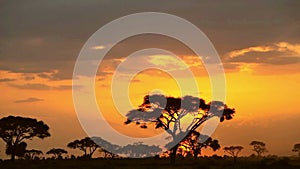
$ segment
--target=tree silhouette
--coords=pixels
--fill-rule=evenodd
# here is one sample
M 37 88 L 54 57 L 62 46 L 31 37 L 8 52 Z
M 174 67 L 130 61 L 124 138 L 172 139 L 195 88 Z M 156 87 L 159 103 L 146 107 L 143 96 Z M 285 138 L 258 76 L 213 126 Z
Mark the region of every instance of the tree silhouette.
M 84 152 L 84 157 L 91 158 L 94 153 L 99 147 L 99 145 L 94 142 L 90 137 L 86 137 L 86 138 L 80 140 L 76 140 L 72 142 L 71 142 L 66 146 L 73 149 L 78 149 Z
M 266 148 L 266 144 L 264 142 L 258 141 L 253 141 L 249 144 L 254 147 L 253 148 L 252 150 L 257 153 L 257 156 L 260 157 L 261 157 L 262 154 L 268 152 Z
M 180 142 L 178 152 L 179 150 L 180 154 L 186 154 L 184 155 L 191 154 L 192 154 L 195 160 L 198 156 L 199 155 L 201 154 L 201 150 L 204 148 L 210 147 L 213 151 L 220 149 L 220 145 L 218 141 L 219 140 L 217 140 L 205 135 L 201 135 L 199 132 L 195 131 L 194 130 L 191 134 L 182 141 Z
M 125 154 L 129 157 L 136 158 L 142 158 L 146 157 L 153 156 L 157 155 L 161 150 L 159 147 L 154 145 L 150 146 L 142 143 L 143 142 L 137 142 L 139 143 L 129 144 L 119 149 L 119 152 L 123 154 Z
M 22 154 L 20 154 L 20 150 L 26 150 L 20 147 L 24 146 L 25 140 L 31 139 L 35 137 L 41 138 L 42 139 L 50 136 L 50 133 L 48 132 L 49 128 L 43 121 L 37 121 L 36 119 L 21 117 L 9 116 L 1 119 L 0 120 L 0 138 L 2 138 L 6 144 L 7 151 L 6 149 L 7 154 L 11 155 L 11 160 L 14 160 L 16 155 L 18 156 Z M 24 153 L 26 152 L 21 152 Z
M 30 149 L 32 150 L 26 150 L 25 155 L 24 154 L 25 159 L 31 160 L 38 159 L 41 154 L 42 156 L 43 152 L 40 150 Z
M 117 155 L 111 152 L 110 151 L 114 151 L 113 152 L 117 153 L 121 147 L 117 145 L 111 143 L 105 140 L 100 137 L 92 137 L 92 139 L 98 146 L 99 144 L 99 151 L 100 153 L 104 153 L 104 158 L 108 158 L 109 157 L 113 158 L 117 156 Z M 108 150 L 109 150 L 110 150 L 109 152 Z
M 236 162 L 236 160 L 239 154 L 243 148 L 242 146 L 228 146 L 230 147 L 225 147 L 223 148 L 225 152 L 232 156 L 234 158 L 234 162 Z
M 127 124 L 134 122 L 142 128 L 147 128 L 147 124 L 151 123 L 154 124 L 156 129 L 163 129 L 172 136 L 172 143 L 173 143 L 172 147 L 166 147 L 171 149 L 171 163 L 175 163 L 175 159 L 177 150 L 179 145 L 177 144 L 181 141 L 186 137 L 192 132 L 196 130 L 199 126 L 209 119 L 213 117 L 219 117 L 222 123 L 225 119 L 230 120 L 235 112 L 235 110 L 227 107 L 227 105 L 222 102 L 218 101 L 213 101 L 207 104 L 206 104 L 204 100 L 196 97 L 190 96 L 186 96 L 182 98 L 167 97 L 163 95 L 154 94 L 156 95 L 145 95 L 143 102 L 138 109 L 131 110 L 127 114 L 127 121 L 124 123 Z M 186 129 L 183 129 L 181 125 L 182 123 L 182 119 L 187 115 L 193 115 L 193 120 Z
M 295 152 L 298 152 L 299 158 L 300 156 L 300 143 L 296 144 L 295 143 L 293 150 L 291 151 Z
M 50 149 L 47 153 L 46 151 L 46 154 L 52 154 L 55 159 L 59 159 L 62 158 L 62 154 L 66 154 L 69 153 L 65 150 L 60 148 L 54 148 Z

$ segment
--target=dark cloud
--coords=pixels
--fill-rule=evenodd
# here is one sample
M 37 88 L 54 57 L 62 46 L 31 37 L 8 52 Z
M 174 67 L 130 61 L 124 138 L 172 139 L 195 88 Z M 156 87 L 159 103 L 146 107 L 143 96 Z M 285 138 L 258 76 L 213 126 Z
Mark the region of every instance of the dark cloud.
M 141 82 L 142 81 L 138 79 L 134 79 L 130 81 L 136 83 Z
M 23 73 L 24 80 L 28 81 L 33 80 L 36 78 L 34 77 L 36 76 L 28 75 L 25 73 Z
M 18 84 L 10 84 L 11 87 L 13 87 L 21 89 L 37 90 L 50 90 L 51 88 L 52 87 L 44 84 L 36 83 L 27 83 L 25 84 L 20 85 Z
M 0 78 L 0 82 L 8 82 L 15 81 L 17 79 L 6 78 L 2 78 L 1 80 Z
M 138 12 L 152 11 L 163 12 L 177 15 L 188 20 L 200 28 L 210 39 L 221 56 L 232 50 L 242 48 L 253 45 L 262 45 L 276 41 L 287 41 L 293 43 L 299 43 L 300 35 L 300 12 L 298 9 L 300 2 L 296 0 L 286 1 L 275 1 L 268 0 L 259 2 L 259 6 L 256 1 L 230 1 L 218 2 L 205 0 L 201 1 L 192 0 L 188 1 L 177 0 L 166 2 L 163 6 L 161 1 L 155 0 L 151 1 L 139 0 L 134 0 L 129 2 L 120 0 L 105 0 L 99 1 L 89 0 L 85 1 L 77 0 L 70 0 L 62 1 L 58 0 L 48 1 L 43 0 L 39 1 L 23 1 L 9 0 L 11 1 L 0 1 L 1 38 L 0 43 L 0 70 L 5 70 L 18 73 L 37 73 L 45 78 L 52 80 L 56 80 L 71 79 L 75 61 L 81 48 L 87 39 L 98 29 L 105 24 L 122 16 Z M 114 57 L 123 57 L 132 52 L 141 48 L 155 46 L 180 53 L 184 47 L 179 48 L 173 41 L 167 40 L 159 40 L 155 37 L 146 36 L 143 38 L 138 38 L 131 41 L 123 42 L 107 59 Z M 45 76 L 45 73 L 50 73 L 56 71 L 51 75 Z
M 97 79 L 99 80 L 97 81 L 103 81 L 107 78 L 103 77 L 101 77 Z
M 43 99 L 32 97 L 29 98 L 20 100 L 13 101 L 15 102 L 13 103 L 28 103 L 32 102 L 45 101 Z
M 225 63 L 224 62 L 223 66 L 226 71 L 226 69 L 229 70 L 233 70 L 239 67 L 241 65 L 237 63 L 227 63 L 229 62 Z
M 20 85 L 18 84 L 9 84 L 9 86 L 14 87 L 19 89 L 32 90 L 71 90 L 72 88 L 76 89 L 80 89 L 82 86 L 63 85 L 56 86 L 52 86 L 39 83 L 27 83 L 25 84 Z
M 74 86 L 70 85 L 61 85 L 59 86 L 53 87 L 54 90 L 69 90 L 73 89 L 75 90 L 79 90 L 83 87 L 81 86 L 80 86 L 72 85 Z

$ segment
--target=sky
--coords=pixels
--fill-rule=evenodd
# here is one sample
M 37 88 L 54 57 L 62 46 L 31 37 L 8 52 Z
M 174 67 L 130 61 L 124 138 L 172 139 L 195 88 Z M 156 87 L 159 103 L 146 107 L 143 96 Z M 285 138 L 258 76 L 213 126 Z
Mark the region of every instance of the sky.
M 75 63 L 81 49 L 90 36 L 100 28 L 111 21 L 123 16 L 139 12 L 162 12 L 172 14 L 188 20 L 204 32 L 213 44 L 221 59 L 225 71 L 226 81 L 226 105 L 236 109 L 236 114 L 232 120 L 221 123 L 212 137 L 219 140 L 222 146 L 235 145 L 241 145 L 245 147 L 241 154 L 246 156 L 252 153 L 249 144 L 252 140 L 264 141 L 267 145 L 268 154 L 283 155 L 296 155 L 291 151 L 293 145 L 300 142 L 300 133 L 299 129 L 300 109 L 298 104 L 300 77 L 300 14 L 299 10 L 300 2 L 296 0 L 286 1 L 224 1 L 220 2 L 191 0 L 156 1 L 133 0 L 129 2 L 118 0 L 92 0 L 82 1 L 78 0 L 52 1 L 38 0 L 19 1 L 11 0 L 1 0 L 0 5 L 0 85 L 1 89 L 0 102 L 0 118 L 10 115 L 17 115 L 35 118 L 42 120 L 50 126 L 51 137 L 43 140 L 34 139 L 28 142 L 29 148 L 40 149 L 46 151 L 54 147 L 64 148 L 72 153 L 80 153 L 67 148 L 66 144 L 76 139 L 82 138 L 87 135 L 80 124 L 74 107 L 72 93 L 72 78 Z M 191 70 L 200 91 L 193 94 L 203 98 L 208 102 L 212 99 L 212 92 L 208 75 L 201 59 L 183 43 L 169 37 L 151 34 L 134 36 L 126 39 L 112 47 L 99 66 L 95 80 L 95 90 L 99 108 L 114 129 L 129 136 L 144 137 L 161 132 L 148 129 L 141 129 L 133 125 L 124 125 L 124 113 L 140 104 L 144 95 L 153 92 L 161 92 L 169 96 L 179 97 L 181 92 L 176 80 L 170 76 L 169 71 L 178 74 L 178 79 L 190 81 L 186 76 L 186 70 Z M 155 69 L 147 69 L 135 75 L 129 85 L 128 93 L 132 107 L 123 106 L 119 112 L 113 102 L 111 88 L 114 73 L 130 74 L 147 65 L 164 67 L 167 72 Z M 168 53 L 156 51 L 154 54 L 137 52 L 148 48 L 159 48 L 173 53 L 177 58 Z M 4 141 L 0 141 L 0 158 L 6 158 Z M 89 50 L 100 51 L 110 46 L 95 46 Z M 124 94 L 122 90 L 115 90 L 114 93 Z M 82 86 L 75 86 L 74 90 L 80 90 Z M 125 63 L 131 60 L 135 65 Z M 224 154 L 221 149 L 216 154 Z M 123 84 L 122 80 L 116 84 Z M 130 55 L 131 59 L 125 59 Z

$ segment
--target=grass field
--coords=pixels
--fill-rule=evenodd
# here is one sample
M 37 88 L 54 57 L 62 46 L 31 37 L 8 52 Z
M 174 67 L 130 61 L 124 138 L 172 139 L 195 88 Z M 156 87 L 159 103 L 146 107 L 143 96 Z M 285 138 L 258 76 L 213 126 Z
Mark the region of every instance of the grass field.
M 177 159 L 176 164 L 172 166 L 169 162 L 169 159 L 150 158 L 140 159 L 100 159 L 64 160 L 53 160 L 49 159 L 45 160 L 34 160 L 30 161 L 26 160 L 16 160 L 15 162 L 9 161 L 4 161 L 0 162 L 0 169 L 103 169 L 169 169 L 300 169 L 300 158 L 289 158 L 285 157 L 275 158 L 264 158 L 260 159 L 246 157 L 238 158 L 235 164 L 232 158 L 226 158 L 208 157 L 206 158 L 200 158 L 196 160 L 190 159 Z

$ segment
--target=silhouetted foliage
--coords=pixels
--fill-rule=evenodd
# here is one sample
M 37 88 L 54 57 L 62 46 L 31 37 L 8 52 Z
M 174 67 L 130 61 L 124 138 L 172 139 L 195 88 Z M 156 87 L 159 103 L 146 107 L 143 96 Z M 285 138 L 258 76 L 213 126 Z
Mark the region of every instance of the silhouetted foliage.
M 249 144 L 254 147 L 253 148 L 252 150 L 257 153 L 258 158 L 259 157 L 264 153 L 268 152 L 266 148 L 266 144 L 260 141 L 253 141 Z
M 171 158 L 171 163 L 175 163 L 175 158 L 178 147 L 178 143 L 187 137 L 190 133 L 194 131 L 202 124 L 209 119 L 213 117 L 219 117 L 222 123 L 225 119 L 230 120 L 235 112 L 235 109 L 228 108 L 227 105 L 222 102 L 218 101 L 213 101 L 207 104 L 206 104 L 204 100 L 196 97 L 190 96 L 186 96 L 182 98 L 167 97 L 163 95 L 154 94 L 156 95 L 145 95 L 143 102 L 138 109 L 131 110 L 127 114 L 127 121 L 125 121 L 125 124 L 129 124 L 132 122 L 134 122 L 142 128 L 147 128 L 147 123 L 154 123 L 156 129 L 163 129 L 172 136 L 173 141 L 169 144 L 172 152 L 170 156 Z M 184 130 L 181 125 L 181 119 L 187 115 L 192 115 L 193 119 L 191 123 Z
M 7 154 L 11 155 L 11 160 L 15 160 L 15 156 L 24 155 L 25 151 L 23 148 L 26 143 L 24 141 L 28 139 L 33 139 L 31 138 L 37 137 L 42 139 L 50 136 L 50 133 L 48 132 L 49 128 L 43 121 L 37 121 L 36 119 L 21 117 L 10 116 L 0 119 L 0 138 L 2 138 L 6 144 L 7 150 L 6 149 Z
M 55 159 L 62 159 L 62 154 L 66 154 L 69 153 L 65 150 L 60 148 L 54 148 L 50 149 L 47 153 L 46 151 L 46 154 L 52 154 Z
M 30 149 L 32 150 L 26 150 L 24 157 L 25 159 L 32 160 L 39 159 L 39 156 L 43 154 L 44 153 L 40 150 Z
M 78 149 L 84 152 L 84 157 L 91 158 L 94 153 L 99 147 L 99 145 L 94 142 L 90 137 L 86 137 L 86 138 L 80 140 L 76 140 L 72 142 L 71 142 L 66 146 L 73 149 Z
M 178 152 L 176 152 L 185 156 L 189 154 L 193 154 L 192 155 L 195 160 L 201 153 L 201 149 L 209 147 L 214 151 L 218 150 L 221 147 L 218 141 L 219 140 L 217 140 L 205 135 L 201 135 L 199 132 L 195 131 L 194 130 L 191 134 L 182 141 L 181 141 L 179 145 Z
M 296 144 L 295 144 L 292 151 L 294 152 L 298 152 L 298 156 L 300 157 L 300 143 Z
M 143 142 L 137 142 L 139 143 L 129 144 L 119 149 L 119 152 L 123 154 L 126 154 L 127 157 L 140 158 L 146 157 L 153 156 L 157 155 L 162 150 L 159 147 L 154 145 L 150 146 L 142 143 Z
M 236 160 L 236 159 L 243 148 L 242 146 L 228 146 L 230 147 L 225 147 L 223 148 L 225 152 L 232 156 L 234 159 L 235 162 Z

